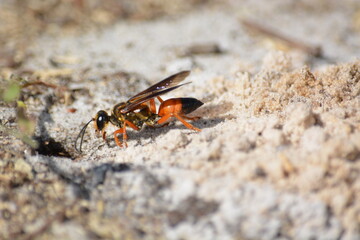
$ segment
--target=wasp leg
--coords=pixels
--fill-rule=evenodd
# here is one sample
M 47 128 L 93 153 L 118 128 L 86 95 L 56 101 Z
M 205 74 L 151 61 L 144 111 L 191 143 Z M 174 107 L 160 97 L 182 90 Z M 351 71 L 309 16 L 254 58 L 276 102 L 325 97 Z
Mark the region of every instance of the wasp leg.
M 156 119 L 158 115 L 156 113 L 155 117 L 156 115 L 156 118 L 149 119 L 146 121 L 145 122 L 146 125 L 152 128 L 158 128 L 163 127 L 168 125 L 170 123 L 166 123 L 162 125 L 159 125 L 159 123 Z
M 123 128 L 121 128 L 117 130 L 114 132 L 114 136 L 116 143 L 119 147 L 123 147 L 123 145 L 119 139 L 117 138 L 117 134 L 121 133 L 122 135 L 123 133 L 123 142 L 126 148 L 127 146 L 128 148 L 127 142 L 126 125 L 127 125 L 135 130 L 139 130 L 139 128 L 137 126 L 130 122 L 126 120 L 125 119 Z
M 182 116 L 176 113 L 169 113 L 162 117 L 158 120 L 158 124 L 161 124 L 165 122 L 171 117 L 175 117 L 184 124 L 187 128 L 200 132 L 202 130 L 195 127 L 189 123 L 184 120 L 184 118 L 188 118 L 189 117 Z
M 188 128 L 199 132 L 202 130 L 195 127 L 191 124 L 187 122 L 183 119 L 183 117 L 185 118 L 187 117 L 181 116 L 180 115 L 175 113 L 174 116 L 180 121 Z
M 157 98 L 160 102 L 161 103 L 165 102 L 164 101 L 161 97 L 157 96 Z
M 173 117 L 173 114 L 169 113 L 170 114 L 167 114 L 161 117 L 157 122 L 158 124 L 162 124 L 166 122 L 170 117 Z
M 156 108 L 155 101 L 156 100 L 152 99 L 149 101 L 150 107 L 150 112 L 151 112 L 155 114 L 156 114 Z
M 126 125 L 127 125 L 133 129 L 138 131 L 139 130 L 141 129 L 139 128 L 134 124 L 131 122 L 127 120 L 125 120 L 124 123 L 124 129 Z
M 126 131 L 125 126 L 124 127 L 119 129 L 115 131 L 114 132 L 114 138 L 116 143 L 119 147 L 123 147 L 122 142 L 118 139 L 117 134 L 123 134 L 123 140 L 124 138 L 127 139 Z M 125 141 L 125 144 L 127 147 L 126 143 Z
M 150 113 L 151 112 L 155 114 L 157 113 L 156 110 L 156 108 L 155 99 L 151 99 L 149 102 Z M 156 98 L 160 101 L 161 104 L 163 101 L 160 97 L 158 97 Z
M 108 146 L 109 146 L 109 143 L 107 139 L 106 138 L 106 131 L 103 131 L 102 133 L 102 137 L 104 141 L 105 141 Z

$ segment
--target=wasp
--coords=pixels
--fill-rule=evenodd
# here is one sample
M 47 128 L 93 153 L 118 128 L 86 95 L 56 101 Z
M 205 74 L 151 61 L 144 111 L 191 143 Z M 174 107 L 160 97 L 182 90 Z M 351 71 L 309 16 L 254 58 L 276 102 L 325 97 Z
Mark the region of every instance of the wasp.
M 171 76 L 157 83 L 132 97 L 127 101 L 116 104 L 112 109 L 111 114 L 109 114 L 105 111 L 101 110 L 96 113 L 95 117 L 85 124 L 78 135 L 75 141 L 75 149 L 79 152 L 81 152 L 82 143 L 87 126 L 92 122 L 94 122 L 95 131 L 99 136 L 99 133 L 106 142 L 106 132 L 105 130 L 110 123 L 119 129 L 113 132 L 116 144 L 120 147 L 127 147 L 127 138 L 126 129 L 129 127 L 135 130 L 139 131 L 143 126 L 145 124 L 151 127 L 164 126 L 168 119 L 174 117 L 184 124 L 188 128 L 198 132 L 202 131 L 185 120 L 198 120 L 200 117 L 188 117 L 187 115 L 203 105 L 202 102 L 194 98 L 172 98 L 164 101 L 160 96 L 176 89 L 188 83 L 179 84 L 190 74 L 190 71 L 182 71 Z M 155 98 L 160 102 L 160 105 L 157 113 L 156 109 Z M 123 138 L 122 143 L 117 136 L 118 134 L 122 134 Z M 77 142 L 81 138 L 79 148 L 77 148 Z

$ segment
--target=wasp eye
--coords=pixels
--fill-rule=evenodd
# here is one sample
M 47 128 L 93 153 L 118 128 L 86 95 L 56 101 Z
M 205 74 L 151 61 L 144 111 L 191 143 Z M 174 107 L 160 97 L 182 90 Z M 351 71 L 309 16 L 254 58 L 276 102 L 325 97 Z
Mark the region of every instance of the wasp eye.
M 109 121 L 109 117 L 107 113 L 106 112 L 101 110 L 101 111 L 98 112 L 96 116 L 96 124 L 97 130 L 101 131 L 106 125 Z

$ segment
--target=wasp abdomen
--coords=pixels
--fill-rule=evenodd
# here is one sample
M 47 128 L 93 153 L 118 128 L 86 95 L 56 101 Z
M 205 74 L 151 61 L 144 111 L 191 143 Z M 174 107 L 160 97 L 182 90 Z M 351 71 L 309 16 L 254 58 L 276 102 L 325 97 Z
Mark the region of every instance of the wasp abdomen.
M 198 108 L 204 104 L 204 103 L 194 98 L 180 98 L 181 104 L 182 106 L 181 111 L 182 109 L 181 113 L 186 114 L 188 114 L 194 111 Z
M 158 115 L 160 116 L 164 116 L 168 114 L 181 114 L 183 115 L 188 114 L 192 112 L 204 104 L 200 101 L 194 98 L 173 98 L 165 101 L 160 105 Z

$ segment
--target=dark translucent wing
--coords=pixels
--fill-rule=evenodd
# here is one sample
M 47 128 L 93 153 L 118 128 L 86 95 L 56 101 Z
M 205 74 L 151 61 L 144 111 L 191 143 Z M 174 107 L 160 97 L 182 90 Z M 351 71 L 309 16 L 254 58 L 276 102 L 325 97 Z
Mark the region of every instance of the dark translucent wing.
M 121 113 L 126 113 L 134 109 L 139 105 L 142 103 L 146 102 L 156 97 L 166 93 L 174 90 L 186 84 L 189 84 L 190 82 L 169 88 L 167 88 L 161 91 L 155 91 L 150 94 L 151 95 L 146 95 L 145 97 L 140 99 L 135 102 L 131 103 L 127 103 L 127 104 L 122 110 L 121 108 Z
M 163 80 L 143 91 L 134 96 L 127 101 L 126 105 L 121 111 L 122 113 L 126 113 L 130 111 L 140 104 L 150 100 L 151 99 L 171 91 L 185 84 L 177 85 L 186 78 L 190 73 L 190 71 L 182 71 L 167 78 Z
M 128 100 L 129 103 L 132 103 L 138 101 L 138 100 L 143 98 L 154 93 L 155 92 L 161 91 L 165 89 L 173 87 L 177 85 L 187 77 L 190 73 L 190 71 L 184 71 L 177 73 L 159 82 L 145 90 L 139 93 Z

